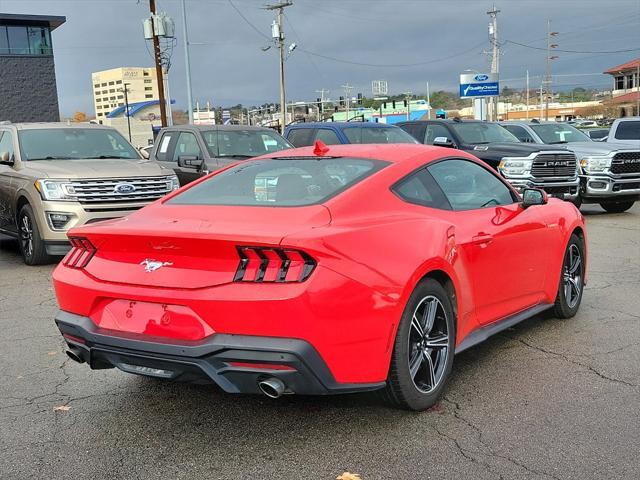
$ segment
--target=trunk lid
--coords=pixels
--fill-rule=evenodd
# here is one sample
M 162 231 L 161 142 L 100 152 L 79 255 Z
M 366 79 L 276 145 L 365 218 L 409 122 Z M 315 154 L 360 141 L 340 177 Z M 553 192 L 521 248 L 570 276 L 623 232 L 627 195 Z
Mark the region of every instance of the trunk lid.
M 73 230 L 70 235 L 87 237 L 98 250 L 85 269 L 92 276 L 102 281 L 163 288 L 192 289 L 203 288 L 232 282 L 240 261 L 236 246 L 277 246 L 284 237 L 303 230 L 324 226 L 330 223 L 331 218 L 328 209 L 321 205 L 298 207 L 255 207 L 165 205 L 150 207 L 127 217 Z

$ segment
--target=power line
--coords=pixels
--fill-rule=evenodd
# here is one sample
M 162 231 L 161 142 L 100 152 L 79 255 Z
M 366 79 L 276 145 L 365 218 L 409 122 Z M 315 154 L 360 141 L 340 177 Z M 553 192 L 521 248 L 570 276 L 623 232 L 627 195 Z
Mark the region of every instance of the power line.
M 570 50 L 556 49 L 553 51 L 566 53 L 585 54 L 607 54 L 626 53 L 631 52 L 640 51 L 640 48 L 634 48 L 632 49 L 628 49 L 609 51 L 586 51 Z M 525 44 L 517 42 L 510 40 L 506 40 L 505 43 L 509 43 L 515 45 L 531 49 L 538 50 L 546 51 L 548 47 L 539 47 Z
M 244 15 L 236 6 L 232 1 L 233 0 L 228 0 L 229 5 L 233 8 L 244 21 L 257 33 L 261 36 L 271 41 L 272 39 L 267 35 L 260 30 L 250 21 Z

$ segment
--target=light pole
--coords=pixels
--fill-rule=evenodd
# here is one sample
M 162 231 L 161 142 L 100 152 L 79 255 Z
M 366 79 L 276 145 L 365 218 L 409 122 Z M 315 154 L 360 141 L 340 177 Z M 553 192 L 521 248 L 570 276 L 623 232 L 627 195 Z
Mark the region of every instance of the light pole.
M 188 109 L 189 124 L 193 124 L 193 106 L 192 91 L 191 80 L 190 63 L 189 46 L 186 13 L 185 0 L 181 0 L 183 33 L 183 41 L 185 61 L 186 80 Z
M 128 137 L 130 143 L 132 140 L 131 128 L 130 121 L 129 112 L 128 91 L 128 87 L 131 83 L 123 83 L 123 88 L 120 90 L 122 90 L 124 94 L 125 106 L 125 116 L 127 121 L 128 131 Z

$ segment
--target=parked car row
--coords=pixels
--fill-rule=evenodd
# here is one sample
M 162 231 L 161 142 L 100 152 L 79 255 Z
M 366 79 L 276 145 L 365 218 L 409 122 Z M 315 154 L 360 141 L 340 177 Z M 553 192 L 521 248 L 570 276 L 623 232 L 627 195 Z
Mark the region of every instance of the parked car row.
M 466 151 L 486 162 L 520 192 L 527 188 L 540 188 L 549 194 L 576 203 L 598 203 L 609 212 L 625 212 L 640 196 L 640 120 L 631 118 L 615 121 L 606 142 L 593 142 L 580 130 L 562 123 L 516 122 L 492 123 L 479 121 L 437 120 L 402 122 L 396 126 L 364 122 L 322 122 L 293 124 L 286 129 L 285 138 L 268 128 L 229 125 L 211 126 L 182 125 L 162 129 L 151 149 L 137 151 L 113 128 L 97 125 L 45 124 L 0 124 L 0 232 L 17 238 L 26 263 L 34 265 L 47 262 L 71 249 L 65 234 L 70 228 L 126 215 L 211 172 L 243 160 L 292 148 L 312 145 L 319 140 L 326 144 L 427 144 Z M 263 189 L 268 190 L 268 178 Z

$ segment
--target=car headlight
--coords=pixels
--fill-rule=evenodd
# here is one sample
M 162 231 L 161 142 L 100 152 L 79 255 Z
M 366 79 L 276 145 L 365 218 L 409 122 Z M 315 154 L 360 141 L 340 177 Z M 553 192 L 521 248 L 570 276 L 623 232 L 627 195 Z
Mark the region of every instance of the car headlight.
M 62 180 L 56 180 L 45 179 L 35 181 L 35 187 L 42 196 L 43 200 L 58 201 L 76 201 L 75 192 L 72 185 L 68 181 Z
M 180 188 L 180 184 L 177 176 L 173 175 L 175 176 L 171 176 L 167 177 L 168 185 L 170 191 L 172 191 L 176 190 Z
M 583 170 L 588 173 L 593 172 L 602 172 L 607 169 L 611 167 L 611 158 L 604 156 L 585 156 L 580 161 L 580 165 Z
M 511 176 L 515 175 L 520 176 L 526 175 L 530 173 L 532 166 L 533 160 L 527 159 L 523 159 L 503 158 L 499 164 L 498 168 L 499 172 L 506 176 Z

